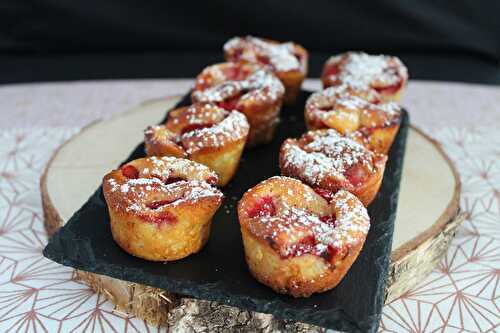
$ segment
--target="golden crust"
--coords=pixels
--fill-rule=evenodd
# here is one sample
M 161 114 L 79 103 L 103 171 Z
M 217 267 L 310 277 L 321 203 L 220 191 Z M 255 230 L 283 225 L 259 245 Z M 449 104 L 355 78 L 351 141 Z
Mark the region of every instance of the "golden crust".
M 306 124 L 309 129 L 317 129 L 332 128 L 344 135 L 348 135 L 357 131 L 363 138 L 370 149 L 378 153 L 387 154 L 393 142 L 400 125 L 401 119 L 401 108 L 397 104 L 392 102 L 386 103 L 380 103 L 380 95 L 372 89 L 356 90 L 348 86 L 334 86 L 315 93 L 310 96 L 306 103 L 305 110 L 305 118 Z
M 297 97 L 304 79 L 307 74 L 308 68 L 308 52 L 301 46 L 292 42 L 281 43 L 274 40 L 259 38 L 249 36 L 245 37 L 235 37 L 226 42 L 224 46 L 224 54 L 226 61 L 256 63 L 265 66 L 275 73 L 285 87 L 285 91 L 284 104 L 289 105 L 294 103 Z
M 361 52 L 349 52 L 333 56 L 325 63 L 321 76 L 321 80 L 325 88 L 338 85 L 349 85 L 358 87 L 375 89 L 380 95 L 383 101 L 391 101 L 398 102 L 402 91 L 407 83 L 408 77 L 408 72 L 406 68 L 399 58 L 393 56 L 379 55 L 371 55 Z
M 238 213 L 247 263 L 252 274 L 257 280 L 278 292 L 298 297 L 306 297 L 314 293 L 322 292 L 335 287 L 345 275 L 358 255 L 364 243 L 369 227 L 369 220 L 366 210 L 356 197 L 345 191 L 339 191 L 329 203 L 308 186 L 297 180 L 285 177 L 273 177 L 259 184 L 245 193 L 238 206 Z M 336 220 L 334 226 L 330 220 L 323 220 L 324 216 L 332 216 Z M 255 214 L 255 207 L 263 207 L 264 213 Z M 262 206 L 262 202 L 270 199 L 267 206 Z M 273 205 L 273 210 L 269 210 L 270 201 Z
M 121 248 L 132 255 L 152 261 L 168 261 L 181 259 L 200 250 L 208 238 L 212 217 L 222 202 L 223 194 L 213 186 L 217 181 L 217 175 L 205 166 L 189 160 L 170 157 L 152 157 L 134 160 L 107 174 L 103 180 L 103 192 L 109 210 L 112 235 L 114 239 Z
M 339 259 L 335 265 L 329 265 L 320 258 L 314 255 L 305 255 L 289 259 L 281 259 L 271 247 L 264 242 L 257 239 L 243 228 L 241 229 L 245 250 L 245 257 L 251 273 L 259 282 L 270 287 L 278 293 L 287 294 L 297 297 L 309 297 L 311 294 L 324 292 L 334 288 L 339 284 L 350 268 L 358 256 L 362 248 L 362 243 L 350 249 L 350 254 L 343 259 Z
M 369 205 L 378 192 L 383 178 L 387 156 L 370 151 L 359 141 L 355 141 L 356 137 L 344 137 L 333 129 L 308 131 L 299 139 L 286 139 L 280 148 L 280 167 L 282 175 L 297 178 L 315 188 L 319 189 L 324 195 L 328 196 L 340 189 L 344 189 L 356 195 L 365 206 Z
M 212 104 L 197 103 L 190 106 L 178 108 L 169 112 L 168 120 L 164 125 L 148 127 L 145 132 L 145 144 L 147 156 L 165 156 L 184 157 L 205 165 L 215 171 L 219 177 L 219 186 L 225 186 L 235 174 L 249 133 L 249 124 L 244 115 L 237 111 L 227 111 Z
M 360 129 L 357 133 L 353 133 L 353 135 L 361 135 L 367 147 L 374 152 L 383 154 L 387 155 L 398 132 L 400 125 L 400 120 L 391 124 L 380 127 L 370 128 L 366 128 Z
M 197 76 L 191 98 L 195 102 L 208 102 L 213 103 L 227 110 L 238 110 L 246 116 L 250 126 L 247 145 L 252 146 L 263 143 L 269 142 L 272 138 L 275 128 L 279 120 L 279 115 L 285 90 L 280 80 L 271 72 L 256 64 L 246 63 L 222 63 L 207 67 Z

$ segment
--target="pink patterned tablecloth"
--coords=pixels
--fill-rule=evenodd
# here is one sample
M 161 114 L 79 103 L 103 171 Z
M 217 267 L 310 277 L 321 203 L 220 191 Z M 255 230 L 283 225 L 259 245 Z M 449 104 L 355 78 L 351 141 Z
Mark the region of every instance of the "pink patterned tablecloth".
M 185 92 L 192 85 L 192 80 L 135 80 L 118 81 L 78 82 L 0 86 L 0 274 L 0 332 L 142 332 L 167 331 L 149 326 L 141 320 L 113 311 L 112 303 L 89 289 L 86 285 L 73 280 L 73 270 L 44 259 L 41 252 L 47 240 L 43 226 L 39 187 L 39 177 L 45 164 L 56 147 L 89 122 L 123 111 L 148 99 Z M 404 296 L 385 306 L 379 332 L 500 332 L 500 88 L 456 83 L 411 81 L 402 102 L 410 111 L 412 122 L 441 142 L 459 170 L 463 184 L 461 207 L 468 215 L 446 255 L 432 274 Z M 306 81 L 306 87 L 314 89 L 320 87 L 317 80 Z

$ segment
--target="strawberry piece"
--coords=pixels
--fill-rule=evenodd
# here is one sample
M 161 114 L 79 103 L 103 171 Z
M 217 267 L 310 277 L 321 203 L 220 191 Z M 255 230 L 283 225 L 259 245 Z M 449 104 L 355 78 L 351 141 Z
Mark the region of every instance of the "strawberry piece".
M 390 95 L 395 93 L 400 89 L 401 85 L 401 83 L 397 83 L 395 84 L 390 86 L 380 87 L 381 88 L 375 87 L 375 90 L 381 94 L 388 94 Z
M 276 208 L 273 202 L 273 201 L 272 197 L 266 196 L 268 197 L 263 197 L 258 200 L 256 204 L 252 208 L 247 211 L 248 217 L 251 218 L 269 216 L 274 216 L 276 213 Z
M 288 257 L 295 257 L 300 256 L 304 254 L 311 253 L 313 248 L 316 244 L 316 240 L 314 236 L 310 235 L 303 238 L 294 244 L 293 250 L 290 251 Z
M 150 176 L 159 180 L 165 184 L 166 185 L 180 181 L 186 180 L 185 179 L 178 177 L 170 177 L 165 179 L 165 178 L 160 175 L 154 174 L 153 174 Z
M 135 179 L 139 178 L 139 172 L 137 168 L 131 165 L 126 165 L 121 167 L 121 171 L 124 176 L 130 179 Z
M 323 106 L 325 107 L 320 107 L 316 109 L 319 111 L 325 112 L 332 111 L 333 108 L 330 106 Z
M 236 65 L 232 66 L 230 66 L 224 69 L 224 74 L 227 80 L 230 81 L 235 81 L 244 80 L 248 74 L 247 72 L 243 70 L 240 66 Z
M 181 135 L 185 134 L 186 133 L 205 128 L 208 128 L 213 126 L 213 124 L 190 124 L 182 128 Z
M 147 207 L 151 209 L 155 210 L 161 207 L 171 203 L 177 200 L 178 199 L 173 199 L 175 200 L 160 200 L 151 202 L 146 204 Z
M 321 257 L 327 261 L 331 261 L 340 251 L 341 250 L 330 245 L 328 245 L 327 249 L 323 252 L 319 254 Z
M 339 71 L 339 67 L 336 65 L 331 65 L 329 66 L 328 66 L 324 69 L 323 76 L 327 76 L 336 75 Z
M 171 177 L 163 181 L 165 185 L 166 184 L 171 184 L 177 182 L 182 181 L 185 179 L 178 177 Z
M 262 64 L 264 65 L 268 65 L 270 64 L 270 60 L 268 56 L 264 55 L 257 55 L 257 61 Z
M 241 96 L 242 95 L 238 95 L 227 99 L 221 102 L 217 103 L 218 106 L 228 111 L 237 110 L 237 105 Z
M 332 225 L 334 228 L 336 225 L 336 216 L 334 215 L 327 215 L 325 216 L 321 216 L 319 219 L 323 222 Z
M 239 61 L 243 53 L 243 49 L 241 48 L 237 48 L 232 51 L 231 58 L 232 56 L 233 61 L 235 60 Z
M 205 181 L 210 184 L 213 185 L 217 184 L 218 180 L 219 179 L 215 176 L 209 176 Z
M 314 191 L 321 196 L 330 203 L 332 201 L 335 194 L 335 192 L 330 190 L 317 187 L 313 189 L 315 190 Z
M 365 180 L 367 175 L 365 169 L 361 166 L 355 165 L 350 168 L 344 173 L 345 176 L 349 181 L 352 185 L 357 186 L 361 185 Z

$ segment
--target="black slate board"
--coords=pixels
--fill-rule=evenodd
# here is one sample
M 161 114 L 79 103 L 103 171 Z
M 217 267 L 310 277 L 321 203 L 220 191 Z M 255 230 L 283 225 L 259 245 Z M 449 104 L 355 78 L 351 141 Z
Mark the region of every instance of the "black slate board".
M 298 137 L 306 130 L 303 119 L 303 107 L 310 92 L 302 91 L 295 106 L 282 108 L 281 121 L 272 144 L 245 151 L 237 174 L 230 184 L 223 189 L 226 199 L 214 218 L 210 240 L 202 251 L 185 259 L 167 264 L 150 262 L 133 257 L 120 249 L 112 239 L 107 209 L 100 187 L 90 198 L 50 240 L 43 253 L 46 257 L 64 265 L 87 271 L 164 289 L 176 293 L 219 302 L 251 310 L 272 314 L 279 318 L 305 322 L 344 331 L 375 332 L 378 328 L 384 297 L 384 290 L 391 249 L 405 145 L 408 127 L 408 116 L 405 111 L 402 125 L 390 152 L 383 182 L 379 194 L 369 208 L 371 219 L 371 228 L 362 252 L 342 282 L 333 290 L 306 298 L 296 299 L 292 297 L 278 294 L 253 279 L 246 267 L 236 211 L 237 202 L 245 191 L 259 182 L 279 173 L 278 154 L 281 143 L 286 137 Z M 144 145 L 140 144 L 129 157 L 127 161 L 144 156 Z M 188 93 L 178 105 L 190 104 Z

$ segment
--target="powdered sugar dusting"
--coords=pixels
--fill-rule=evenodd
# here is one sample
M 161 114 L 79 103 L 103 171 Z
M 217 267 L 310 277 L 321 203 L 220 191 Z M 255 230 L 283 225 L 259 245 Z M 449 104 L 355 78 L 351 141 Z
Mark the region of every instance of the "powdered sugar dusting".
M 249 125 L 245 115 L 237 111 L 233 111 L 229 112 L 213 104 L 199 104 L 194 104 L 187 108 L 183 108 L 171 111 L 170 116 L 166 124 L 161 126 L 150 126 L 145 132 L 145 140 L 147 145 L 157 147 L 165 145 L 175 145 L 177 150 L 181 151 L 189 155 L 206 148 L 218 148 L 245 139 L 249 131 Z
M 381 100 L 379 94 L 374 90 L 370 88 L 364 89 L 356 89 L 360 87 L 352 87 L 345 84 L 340 84 L 342 85 L 329 87 L 323 90 L 313 93 L 306 102 L 306 108 L 310 109 L 333 108 L 338 103 L 353 108 L 357 108 L 365 106 L 366 102 L 373 103 L 377 103 Z
M 329 75 L 328 80 L 332 82 L 342 83 L 360 89 L 365 89 L 371 87 L 391 86 L 399 84 L 406 81 L 408 76 L 407 69 L 398 58 L 384 55 L 371 55 L 361 52 L 350 52 L 348 53 L 332 57 L 328 60 L 325 66 L 338 66 L 339 69 L 337 73 Z
M 237 111 L 231 111 L 227 117 L 222 121 L 209 128 L 204 128 L 188 132 L 181 135 L 180 139 L 187 153 L 191 154 L 200 150 L 206 147 L 222 147 L 227 144 L 243 139 L 248 135 L 249 127 L 248 121 L 244 115 Z
M 165 179 L 167 179 L 173 175 L 177 176 L 178 175 L 187 177 L 191 177 L 195 179 L 203 179 L 206 177 L 203 175 L 209 175 L 212 177 L 216 177 L 214 172 L 207 167 L 203 165 L 186 159 L 178 158 L 167 156 L 160 157 L 152 156 L 152 157 L 145 159 L 151 162 L 152 166 L 150 172 L 152 177 L 159 176 Z
M 104 190 L 110 198 L 108 202 L 113 208 L 127 212 L 141 214 L 139 215 L 152 217 L 156 216 L 166 209 L 170 209 L 177 206 L 188 203 L 194 203 L 204 199 L 214 200 L 220 203 L 224 194 L 207 181 L 215 182 L 217 178 L 214 172 L 202 165 L 189 160 L 170 157 L 151 157 L 133 161 L 128 164 L 138 170 L 140 177 L 131 179 L 123 175 L 121 169 L 113 171 L 104 178 Z
M 244 38 L 238 37 L 234 37 L 224 44 L 224 49 L 225 53 L 231 55 L 235 54 L 234 60 L 245 60 L 251 62 L 262 62 L 263 59 L 270 64 L 275 71 L 290 71 L 304 69 L 301 63 L 297 58 L 295 54 L 295 46 L 292 42 L 282 43 L 275 43 L 251 36 L 248 36 Z
M 341 124 L 348 125 L 351 130 L 356 130 L 355 126 L 360 127 L 366 126 L 373 127 L 387 126 L 399 121 L 401 114 L 401 109 L 399 105 L 393 102 L 385 103 L 380 103 L 377 92 L 373 89 L 361 90 L 357 90 L 344 84 L 339 86 L 333 86 L 321 91 L 315 93 L 310 96 L 306 103 L 306 118 L 309 127 L 316 128 L 335 127 L 335 124 Z M 347 132 L 347 128 L 337 128 L 345 133 Z M 348 122 L 342 122 L 341 118 L 347 118 Z
M 401 112 L 401 108 L 398 103 L 390 102 L 388 103 L 383 103 L 378 105 L 378 109 L 386 113 L 390 116 L 396 116 L 396 115 L 400 116 Z
M 263 69 L 258 69 L 242 80 L 228 80 L 214 85 L 204 90 L 195 90 L 192 95 L 193 100 L 197 102 L 222 102 L 228 99 L 241 95 L 240 99 L 247 99 L 254 98 L 258 100 L 269 100 L 276 101 L 282 98 L 284 91 L 284 86 L 278 78 L 268 71 Z M 217 67 L 225 64 L 209 66 L 200 76 L 209 75 L 218 76 L 221 74 L 214 74 L 221 71 Z
M 356 241 L 356 236 L 360 234 L 365 235 L 368 233 L 370 226 L 370 220 L 366 209 L 354 195 L 341 189 L 334 197 L 333 203 L 335 207 L 334 209 L 336 213 L 337 220 L 334 231 L 326 230 L 326 232 L 317 234 L 317 238 L 321 243 L 330 245 L 335 247 L 340 248 L 346 245 L 353 245 Z
M 188 202 L 195 202 L 205 198 L 222 197 L 222 193 L 206 182 L 197 180 L 181 181 L 169 184 L 164 184 L 158 180 L 141 178 L 141 179 L 127 180 L 124 184 L 113 186 L 112 179 L 107 181 L 112 185 L 111 191 L 118 191 L 125 195 L 124 199 L 120 201 L 120 206 L 128 212 L 144 213 L 155 209 L 149 208 L 148 203 L 157 201 L 159 196 L 163 200 L 169 201 L 163 207 L 173 207 Z M 132 192 L 134 196 L 126 195 Z
M 313 191 L 309 188 L 306 190 L 299 190 L 300 194 L 296 193 L 281 195 L 271 197 L 276 208 L 275 215 L 259 215 L 255 217 L 250 217 L 246 226 L 253 235 L 268 242 L 282 257 L 299 256 L 306 254 L 311 254 L 324 257 L 329 260 L 325 254 L 329 251 L 345 251 L 348 247 L 353 246 L 363 241 L 370 227 L 370 222 L 366 209 L 358 199 L 350 193 L 342 190 L 336 193 L 332 201 L 323 213 L 313 212 L 309 207 L 310 200 L 323 200 L 313 193 L 314 198 L 307 200 Z M 299 182 L 294 187 L 289 184 L 279 182 L 289 182 L 289 177 L 273 177 L 261 183 L 258 187 L 268 184 L 275 186 L 290 186 L 294 188 L 306 189 L 306 185 Z M 305 200 L 298 200 L 299 204 L 293 204 L 291 198 L 298 195 L 303 196 Z M 254 194 L 252 189 L 248 192 L 255 202 L 259 202 L 259 194 Z M 333 216 L 335 223 L 329 223 L 324 214 Z
M 311 131 L 307 133 L 299 140 L 288 139 L 282 146 L 281 151 L 282 171 L 287 170 L 300 170 L 301 176 L 306 183 L 318 185 L 326 178 L 331 177 L 341 180 L 345 179 L 343 173 L 351 167 L 359 163 L 364 164 L 369 170 L 373 170 L 373 163 L 372 165 L 373 154 L 363 146 L 348 137 L 344 137 L 334 130 L 329 130 L 315 131 Z

